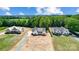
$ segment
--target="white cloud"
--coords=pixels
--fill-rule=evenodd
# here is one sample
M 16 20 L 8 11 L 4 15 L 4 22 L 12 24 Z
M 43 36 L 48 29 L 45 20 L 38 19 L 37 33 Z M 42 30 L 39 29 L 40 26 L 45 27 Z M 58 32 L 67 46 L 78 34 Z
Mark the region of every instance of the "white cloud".
M 19 15 L 26 15 L 22 12 L 20 12 Z
M 26 15 L 22 12 L 21 12 L 17 14 L 11 14 L 10 12 L 6 12 L 5 15 Z
M 10 11 L 10 8 L 8 7 L 0 7 L 1 10 L 6 11 Z
M 60 8 L 53 7 L 49 7 L 45 8 L 46 7 L 39 7 L 37 8 L 36 9 L 36 13 L 37 11 L 36 15 L 53 15 L 51 14 L 63 15 L 64 14 L 63 11 L 62 12 Z
M 10 8 L 8 7 L 0 7 L 0 10 L 4 11 L 6 13 L 3 15 L 13 15 L 9 12 L 10 10 Z
M 6 12 L 5 15 L 13 15 L 9 12 Z
M 79 8 L 75 11 L 78 13 L 79 13 Z

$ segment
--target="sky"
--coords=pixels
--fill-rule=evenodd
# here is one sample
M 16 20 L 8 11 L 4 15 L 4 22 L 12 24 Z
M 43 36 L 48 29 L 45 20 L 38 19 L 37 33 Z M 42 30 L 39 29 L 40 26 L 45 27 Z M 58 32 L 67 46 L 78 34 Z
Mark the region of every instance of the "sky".
M 79 7 L 0 7 L 0 16 L 7 15 L 70 15 L 79 14 Z

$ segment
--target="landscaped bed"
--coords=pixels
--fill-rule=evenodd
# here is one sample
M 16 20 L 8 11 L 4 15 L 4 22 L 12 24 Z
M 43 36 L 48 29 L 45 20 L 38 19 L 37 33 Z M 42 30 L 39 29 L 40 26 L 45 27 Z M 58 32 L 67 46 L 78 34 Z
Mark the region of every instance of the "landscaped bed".
M 12 47 L 15 42 L 15 39 L 17 35 L 13 34 L 3 34 L 5 35 L 0 35 L 0 51 L 8 50 Z
M 54 43 L 54 47 L 56 51 L 78 51 L 79 49 L 79 41 L 78 41 L 74 39 L 70 36 L 62 36 L 64 35 L 60 36 L 57 36 L 53 35 L 53 37 L 52 37 L 54 42 L 52 43 Z

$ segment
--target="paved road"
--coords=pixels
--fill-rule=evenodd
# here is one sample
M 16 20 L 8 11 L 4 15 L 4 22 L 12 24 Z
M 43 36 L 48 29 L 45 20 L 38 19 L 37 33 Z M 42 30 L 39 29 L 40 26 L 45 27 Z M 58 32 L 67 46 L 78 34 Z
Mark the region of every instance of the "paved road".
M 24 44 L 27 42 L 28 38 L 28 33 L 26 33 L 19 43 L 18 43 L 16 48 L 15 51 L 20 51 Z

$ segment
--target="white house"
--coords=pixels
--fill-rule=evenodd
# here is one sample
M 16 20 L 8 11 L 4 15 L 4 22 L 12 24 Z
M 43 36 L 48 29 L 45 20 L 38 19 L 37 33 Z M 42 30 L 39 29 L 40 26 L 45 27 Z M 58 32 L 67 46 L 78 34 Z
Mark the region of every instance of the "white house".
M 21 27 L 11 26 L 13 27 L 9 27 L 8 30 L 7 28 L 5 33 L 8 34 L 20 34 L 23 30 L 23 28 Z

